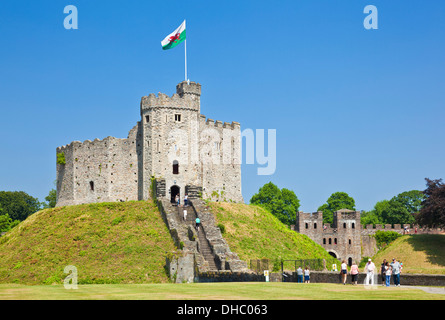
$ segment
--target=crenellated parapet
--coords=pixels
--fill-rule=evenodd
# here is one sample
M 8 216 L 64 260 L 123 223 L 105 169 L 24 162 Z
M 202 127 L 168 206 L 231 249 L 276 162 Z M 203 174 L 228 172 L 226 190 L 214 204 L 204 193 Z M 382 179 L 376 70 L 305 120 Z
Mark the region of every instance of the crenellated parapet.
M 154 93 L 151 93 L 147 96 L 142 97 L 140 106 L 141 110 L 141 115 L 148 111 L 151 111 L 158 108 L 179 109 L 183 109 L 195 111 L 200 112 L 200 106 L 201 84 L 193 82 L 188 82 L 190 83 L 184 81 L 178 84 L 176 88 L 177 92 L 172 95 L 171 97 L 163 93 L 158 93 L 157 97 Z
M 240 123 L 235 121 L 230 122 L 232 123 L 227 122 L 223 122 L 219 120 L 215 120 L 210 118 L 206 118 L 206 116 L 201 114 L 199 116 L 199 121 L 200 123 L 203 127 L 212 128 L 228 129 L 233 130 L 240 130 Z

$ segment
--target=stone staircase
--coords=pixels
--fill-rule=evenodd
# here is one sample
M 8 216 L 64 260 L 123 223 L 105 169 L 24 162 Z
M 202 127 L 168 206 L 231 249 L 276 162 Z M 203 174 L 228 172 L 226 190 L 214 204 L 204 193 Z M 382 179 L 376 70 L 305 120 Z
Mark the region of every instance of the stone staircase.
M 193 206 L 184 206 L 182 207 L 177 207 L 178 216 L 180 220 L 181 220 L 188 226 L 196 231 L 197 235 L 198 242 L 197 247 L 199 253 L 203 256 L 204 260 L 208 263 L 209 271 L 218 271 L 219 269 L 215 261 L 215 256 L 211 247 L 210 246 L 205 234 L 204 228 L 201 226 L 198 233 L 195 227 L 196 223 L 195 223 L 197 215 L 195 210 Z M 184 210 L 187 210 L 186 220 L 184 222 Z
M 200 199 L 194 199 L 189 201 L 190 205 L 184 207 L 173 204 L 165 198 L 159 200 L 158 205 L 177 247 L 182 249 L 180 254 L 183 257 L 178 257 L 170 269 L 176 272 L 185 272 L 189 274 L 187 282 L 190 280 L 190 275 L 196 266 L 198 273 L 213 271 L 223 271 L 244 272 L 248 271 L 247 263 L 239 259 L 235 253 L 231 252 L 229 246 L 223 238 L 214 218 L 213 214 L 209 209 L 205 202 Z M 201 221 L 201 225 L 198 233 L 195 227 L 195 220 L 198 215 Z M 187 209 L 187 218 L 184 220 L 183 210 Z M 188 260 L 184 263 L 179 262 L 181 259 Z

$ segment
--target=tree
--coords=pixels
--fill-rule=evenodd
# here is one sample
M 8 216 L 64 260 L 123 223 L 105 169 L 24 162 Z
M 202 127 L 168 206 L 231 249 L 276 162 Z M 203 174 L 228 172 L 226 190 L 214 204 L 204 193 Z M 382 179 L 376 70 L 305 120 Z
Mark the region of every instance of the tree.
M 355 200 L 346 193 L 344 192 L 335 192 L 328 198 L 327 203 L 319 207 L 318 210 L 323 212 L 323 223 L 327 223 L 332 224 L 333 222 L 333 213 L 338 210 L 343 209 L 355 210 Z
M 2 214 L 4 215 L 0 215 L 0 232 L 6 232 L 8 231 L 19 223 L 21 221 L 15 220 L 13 221 L 9 216 L 8 214 Z
M 373 210 L 368 213 L 368 217 L 364 217 L 361 221 L 363 225 L 369 217 L 372 217 L 372 224 L 413 224 L 415 221 L 414 215 L 418 213 L 421 207 L 421 204 L 424 197 L 423 192 L 416 190 L 411 190 L 400 193 L 389 200 L 383 200 L 376 203 Z
M 53 208 L 56 206 L 57 196 L 57 192 L 55 189 L 51 189 L 53 190 L 50 190 L 48 196 L 45 197 L 45 201 L 46 199 L 47 203 L 42 203 L 44 209 L 45 208 Z
M 300 205 L 299 200 L 293 191 L 288 189 L 284 188 L 280 190 L 276 185 L 271 182 L 269 182 L 259 189 L 258 193 L 252 196 L 250 203 L 259 205 L 263 207 L 270 212 L 275 216 L 283 223 L 287 225 L 295 224 L 296 214 L 298 210 Z
M 38 199 L 33 197 L 22 191 L 0 191 L 0 205 L 3 214 L 8 214 L 12 220 L 16 220 L 23 221 L 30 215 L 41 209 L 41 204 Z
M 438 227 L 445 228 L 445 185 L 442 181 L 442 179 L 431 180 L 425 177 L 427 188 L 423 191 L 424 199 L 422 202 L 422 207 L 419 213 L 416 218 L 417 222 L 422 226 L 433 227 Z
M 380 221 L 384 224 L 409 224 L 414 223 L 415 220 L 413 215 L 403 203 L 394 198 L 390 199 L 392 200 L 387 201 L 387 204 L 382 210 L 379 214 Z
M 400 203 L 405 207 L 410 214 L 417 214 L 420 210 L 422 206 L 422 202 L 425 198 L 425 197 L 422 191 L 416 190 L 413 190 L 409 191 L 403 192 L 399 194 L 391 199 Z
M 374 210 L 370 210 L 372 211 L 362 211 L 361 216 L 361 224 L 364 225 L 372 224 L 373 225 L 380 224 L 379 217 L 376 215 Z

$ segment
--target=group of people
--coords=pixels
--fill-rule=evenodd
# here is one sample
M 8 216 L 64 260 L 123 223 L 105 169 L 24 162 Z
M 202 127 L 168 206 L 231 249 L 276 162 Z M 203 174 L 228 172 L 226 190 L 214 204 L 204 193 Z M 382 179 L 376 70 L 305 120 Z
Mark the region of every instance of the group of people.
M 303 279 L 304 279 L 304 283 L 310 283 L 310 271 L 308 266 L 303 270 L 300 265 L 299 268 L 297 270 L 297 282 L 299 283 L 303 283 Z
M 178 207 L 180 206 L 180 198 L 179 194 L 176 194 L 175 198 L 175 202 Z M 188 196 L 186 193 L 184 196 L 184 206 L 188 206 Z
M 186 221 L 187 221 L 187 211 L 186 207 L 188 206 L 188 196 L 186 193 L 184 197 L 183 214 L 183 220 Z M 195 222 L 195 228 L 199 233 L 199 229 L 201 224 L 199 217 L 196 217 Z M 180 198 L 178 194 L 175 197 L 175 201 L 178 207 L 180 206 Z
M 403 264 L 393 257 L 391 264 L 384 259 L 381 265 L 380 270 L 382 285 L 389 287 L 391 280 L 392 275 L 394 286 L 400 286 L 400 276 Z M 368 259 L 368 261 L 364 269 L 365 274 L 366 272 L 365 284 L 369 285 L 371 283 L 373 286 L 374 282 L 374 278 L 376 270 L 376 266 L 372 261 L 372 259 Z M 359 272 L 359 268 L 355 262 L 351 265 L 350 272 L 352 279 L 352 284 L 357 284 L 357 280 Z M 341 266 L 341 272 L 342 280 L 343 284 L 346 284 L 347 274 L 348 274 L 347 265 L 343 259 Z

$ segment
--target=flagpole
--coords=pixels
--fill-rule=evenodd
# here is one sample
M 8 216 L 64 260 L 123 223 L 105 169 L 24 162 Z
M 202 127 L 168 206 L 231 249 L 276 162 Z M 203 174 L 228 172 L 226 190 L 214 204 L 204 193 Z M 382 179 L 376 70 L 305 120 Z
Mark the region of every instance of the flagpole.
M 189 80 L 187 78 L 187 53 L 186 44 L 186 40 L 184 40 L 185 54 L 185 81 Z

